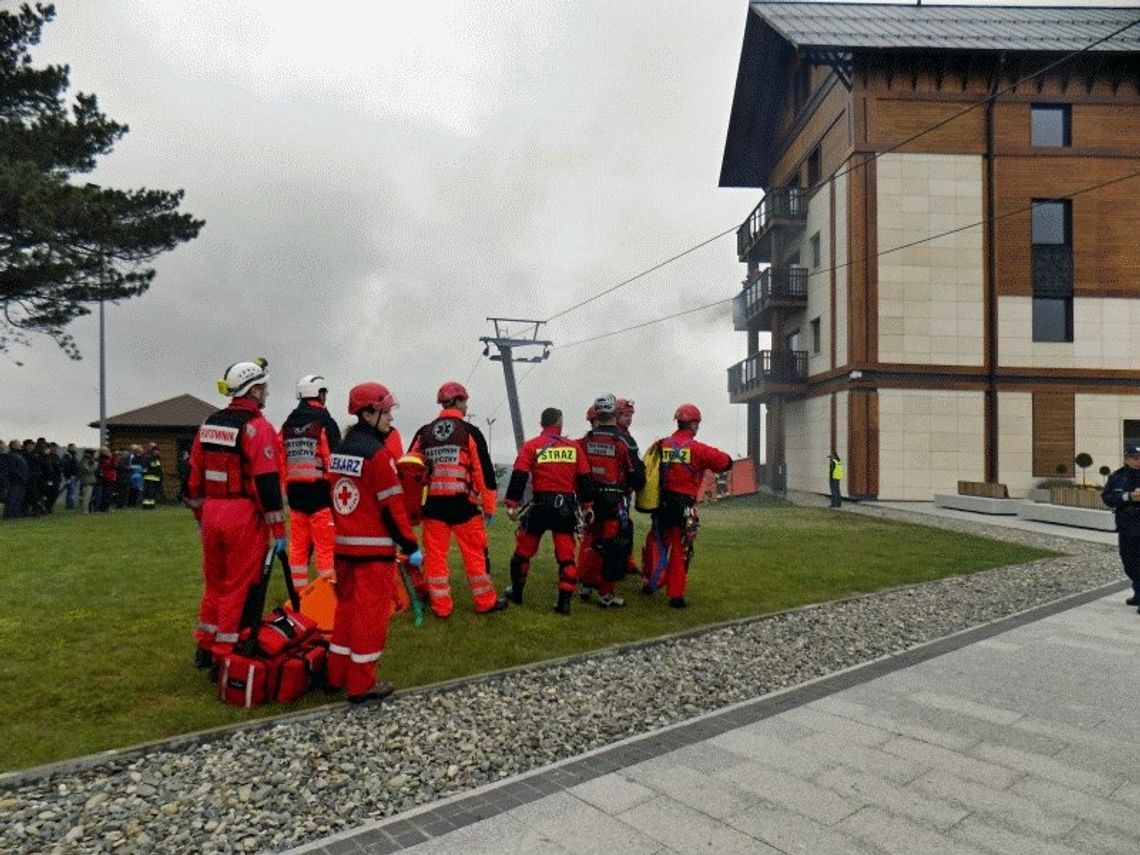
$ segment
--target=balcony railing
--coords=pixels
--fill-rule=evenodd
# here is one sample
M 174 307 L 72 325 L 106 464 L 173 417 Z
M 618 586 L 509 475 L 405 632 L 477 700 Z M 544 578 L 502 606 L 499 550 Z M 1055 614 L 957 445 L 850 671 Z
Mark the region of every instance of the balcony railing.
M 761 330 L 767 330 L 768 310 L 779 307 L 794 310 L 806 308 L 808 287 L 808 269 L 798 266 L 782 266 L 763 270 L 756 279 L 746 283 L 743 289 L 734 299 L 733 310 L 734 328 L 739 331 L 746 330 L 759 319 Z
M 757 391 L 770 394 L 792 394 L 798 392 L 806 383 L 808 372 L 808 353 L 804 351 L 776 351 L 764 350 L 753 354 L 741 362 L 728 368 L 728 390 L 733 399 Z
M 772 226 L 778 222 L 802 222 L 806 213 L 806 202 L 803 189 L 792 186 L 769 190 L 737 231 L 738 256 L 740 261 L 747 261 L 756 245 Z

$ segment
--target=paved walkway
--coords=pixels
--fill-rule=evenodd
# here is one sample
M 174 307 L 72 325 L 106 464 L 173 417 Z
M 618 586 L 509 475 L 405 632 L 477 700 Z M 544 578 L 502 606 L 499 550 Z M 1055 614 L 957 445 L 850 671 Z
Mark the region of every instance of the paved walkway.
M 1140 617 L 1123 603 L 1123 583 L 1078 596 L 772 695 L 767 696 L 293 850 L 299 853 L 543 853 L 718 853 L 799 853 L 803 855 L 987 853 L 1046 855 L 1140 853 Z M 1077 537 L 1098 541 L 1108 533 L 1087 531 Z
M 907 502 L 877 501 L 872 503 L 868 503 L 868 507 L 906 511 L 940 518 L 974 522 L 980 524 L 994 525 L 1053 536 L 1061 536 L 1076 540 L 1112 545 L 1116 546 L 1117 536 L 1115 532 L 1069 526 L 1065 526 L 1008 516 L 991 515 L 938 507 L 931 502 Z

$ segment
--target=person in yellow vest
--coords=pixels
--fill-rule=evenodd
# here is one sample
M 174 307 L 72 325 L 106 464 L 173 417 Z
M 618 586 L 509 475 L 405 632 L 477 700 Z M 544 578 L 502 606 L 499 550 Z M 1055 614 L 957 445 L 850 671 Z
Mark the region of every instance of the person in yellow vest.
M 829 467 L 830 507 L 837 508 L 841 507 L 842 500 L 841 499 L 840 484 L 844 474 L 843 465 L 838 454 L 833 450 L 828 457 Z

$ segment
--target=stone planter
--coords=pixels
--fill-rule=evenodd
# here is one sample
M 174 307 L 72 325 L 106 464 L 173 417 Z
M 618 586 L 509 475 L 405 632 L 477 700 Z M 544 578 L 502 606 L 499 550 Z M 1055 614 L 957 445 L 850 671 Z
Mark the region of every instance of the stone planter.
M 1105 506 L 1101 498 L 1101 491 L 1097 489 L 1090 489 L 1078 487 L 1054 487 L 1049 490 L 1049 501 L 1054 504 L 1075 507 L 1104 510 Z
M 1050 503 L 1050 488 L 1034 488 L 1028 491 L 1027 499 L 1030 501 L 1040 503 Z

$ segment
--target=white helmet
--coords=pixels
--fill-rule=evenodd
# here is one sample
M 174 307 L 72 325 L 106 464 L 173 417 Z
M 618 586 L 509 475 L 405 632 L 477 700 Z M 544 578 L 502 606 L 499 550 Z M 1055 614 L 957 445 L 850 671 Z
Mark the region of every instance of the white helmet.
M 298 382 L 296 388 L 296 394 L 298 400 L 317 398 L 322 391 L 327 392 L 328 388 L 327 382 L 323 376 L 312 374 L 303 376 Z
M 251 362 L 239 362 L 230 366 L 225 370 L 223 378 L 219 380 L 217 386 L 220 393 L 230 397 L 239 397 L 246 394 L 253 386 L 268 382 L 267 361 L 261 357 Z
M 606 416 L 615 414 L 617 412 L 618 404 L 616 397 L 610 393 L 606 393 L 596 398 L 593 406 L 595 411 L 598 416 Z

